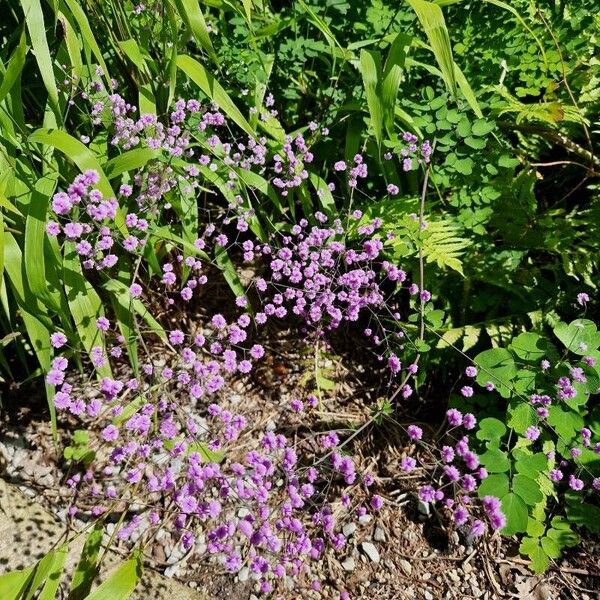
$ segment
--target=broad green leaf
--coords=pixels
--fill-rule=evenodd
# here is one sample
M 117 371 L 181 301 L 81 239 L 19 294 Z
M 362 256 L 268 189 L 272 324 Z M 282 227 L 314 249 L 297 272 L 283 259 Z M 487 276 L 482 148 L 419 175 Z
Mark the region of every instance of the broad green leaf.
M 33 570 L 33 566 L 22 570 L 13 571 L 0 575 L 0 597 L 3 600 L 17 600 L 21 598 L 21 594 L 26 588 L 32 578 Z
M 379 82 L 381 75 L 381 58 L 378 52 L 370 50 L 361 50 L 359 67 L 364 85 L 370 117 L 371 126 L 378 145 L 381 147 L 383 127 L 383 109 L 378 87 Z
M 47 211 L 49 203 L 57 182 L 58 173 L 54 172 L 38 179 L 31 193 L 27 208 L 24 245 L 24 267 L 30 289 L 38 298 L 49 305 L 57 312 L 61 311 L 59 291 L 50 291 L 46 269 L 46 261 L 44 249 L 46 238 L 45 228 L 47 220 Z
M 525 475 L 535 480 L 539 477 L 541 473 L 547 470 L 548 466 L 548 460 L 542 451 L 534 454 L 527 454 L 523 451 L 519 452 L 513 449 L 513 455 L 516 459 L 515 466 L 518 473 Z
M 520 434 L 524 434 L 527 428 L 538 423 L 538 418 L 534 409 L 528 402 L 526 399 L 515 397 L 510 400 L 507 410 L 507 425 Z
M 505 398 L 509 397 L 511 393 L 511 389 L 510 385 L 512 380 L 516 375 L 518 370 L 515 364 L 514 359 L 509 350 L 502 348 L 493 348 L 482 352 L 475 357 L 474 363 L 480 368 L 477 377 L 477 382 L 481 385 L 485 385 L 489 380 L 493 383 L 500 394 Z
M 555 559 L 560 558 L 561 554 L 561 549 L 559 545 L 552 537 L 546 536 L 541 539 L 541 545 L 545 553 L 551 558 Z
M 98 573 L 97 560 L 102 541 L 103 527 L 101 523 L 97 523 L 86 539 L 81 554 L 80 559 L 74 572 L 68 600 L 84 600 L 88 594 L 94 579 Z
M 554 329 L 554 333 L 567 349 L 578 355 L 583 355 L 587 354 L 591 351 L 597 350 L 600 345 L 600 335 L 594 322 L 586 319 L 577 319 L 568 324 L 560 321 Z
M 216 103 L 225 114 L 229 118 L 250 136 L 255 137 L 255 132 L 222 86 L 199 62 L 187 55 L 179 55 L 177 59 L 177 65 L 212 101 Z
M 478 489 L 478 493 L 480 497 L 489 496 L 487 495 L 494 496 L 498 498 L 502 498 L 509 493 L 509 476 L 503 473 L 498 474 L 491 474 L 482 481 Z
M 102 333 L 96 326 L 96 320 L 104 314 L 102 302 L 96 291 L 84 277 L 79 259 L 75 250 L 75 243 L 65 241 L 63 265 L 63 276 L 65 291 L 74 323 L 83 346 L 88 353 L 96 346 L 106 350 Z M 110 376 L 111 372 L 108 363 L 97 369 L 98 373 L 103 376 Z
M 456 85 L 455 68 L 449 36 L 441 8 L 434 3 L 423 0 L 407 0 L 408 4 L 412 7 L 415 12 L 428 39 L 444 80 L 453 97 L 456 98 L 457 89 Z
M 536 573 L 543 573 L 549 566 L 550 562 L 548 556 L 540 545 L 539 539 L 535 538 L 524 538 L 520 545 L 519 550 L 520 553 L 529 557 L 531 561 L 531 569 Z
M 108 77 L 108 70 L 99 46 L 94 36 L 88 19 L 85 12 L 80 5 L 77 0 L 64 0 L 64 7 L 61 1 L 61 10 L 68 16 L 72 16 L 78 25 L 78 29 L 82 37 L 84 42 L 91 50 L 103 71 L 105 77 Z
M 37 600 L 55 600 L 68 553 L 68 546 L 64 545 L 59 548 L 55 551 L 53 563 L 47 577 L 43 588 Z
M 481 463 L 485 466 L 488 471 L 494 473 L 502 473 L 508 471 L 511 465 L 511 462 L 506 452 L 500 450 L 500 449 L 492 447 L 480 456 Z
M 46 34 L 46 28 L 41 4 L 40 0 L 21 0 L 20 4 L 25 16 L 25 19 L 33 51 L 40 73 L 43 82 L 46 88 L 50 105 L 58 123 L 62 121 L 62 117 L 59 104 L 58 91 L 54 74 L 53 61 L 51 57 Z
M 24 66 L 27 52 L 25 31 L 23 31 L 20 37 L 18 46 L 15 49 L 9 60 L 6 70 L 4 73 L 0 87 L 0 104 L 11 90 L 16 81 L 20 76 Z
M 548 345 L 545 339 L 538 334 L 531 332 L 524 332 L 515 337 L 509 346 L 509 349 L 516 354 L 515 355 L 524 360 L 537 362 L 545 357 L 548 352 Z
M 66 156 L 69 160 L 73 161 L 82 172 L 89 169 L 97 171 L 99 175 L 100 179 L 96 187 L 100 190 L 105 197 L 115 196 L 109 182 L 95 154 L 86 146 L 78 140 L 64 131 L 60 130 L 39 129 L 34 132 L 28 138 L 30 142 L 44 144 L 57 149 Z
M 140 558 L 132 558 L 123 563 L 114 570 L 101 585 L 96 588 L 85 600 L 126 600 L 133 592 L 141 576 L 142 566 Z
M 532 506 L 543 500 L 543 495 L 536 481 L 525 475 L 517 474 L 512 478 L 512 491 L 521 497 L 528 505 Z
M 193 35 L 199 46 L 204 49 L 214 62 L 218 65 L 218 58 L 211 41 L 209 31 L 203 14 L 200 8 L 198 0 L 172 0 L 177 9 L 181 18 Z
M 507 526 L 501 531 L 506 535 L 512 535 L 516 533 L 525 531 L 527 527 L 528 517 L 528 511 L 527 506 L 521 497 L 514 493 L 510 493 L 502 498 L 502 509 L 507 519 Z
M 504 423 L 498 419 L 489 417 L 483 419 L 479 422 L 479 426 L 476 437 L 481 440 L 500 440 L 506 433 L 507 429 Z
M 104 168 L 107 178 L 112 179 L 123 173 L 134 171 L 146 166 L 147 163 L 160 155 L 159 151 L 148 148 L 135 148 L 124 153 L 112 159 L 105 163 Z

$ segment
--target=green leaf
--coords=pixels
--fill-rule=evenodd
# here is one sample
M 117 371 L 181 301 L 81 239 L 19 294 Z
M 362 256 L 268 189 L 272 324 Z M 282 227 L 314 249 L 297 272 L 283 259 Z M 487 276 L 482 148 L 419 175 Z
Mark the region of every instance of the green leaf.
M 495 129 L 495 123 L 487 121 L 484 119 L 476 119 L 472 124 L 472 134 L 475 136 L 484 136 L 486 135 Z
M 592 321 L 585 319 L 577 319 L 568 324 L 560 321 L 554 329 L 554 333 L 567 349 L 579 355 L 583 355 L 587 354 L 591 351 L 597 350 L 600 345 L 600 332 L 598 332 L 596 326 Z
M 482 481 L 478 489 L 478 493 L 480 497 L 488 496 L 494 496 L 498 498 L 502 498 L 509 493 L 509 476 L 503 473 L 491 474 Z
M 551 537 L 546 536 L 541 539 L 541 545 L 545 553 L 551 558 L 555 559 L 560 558 L 561 554 L 561 549 L 558 543 Z
M 532 506 L 543 500 L 544 497 L 537 482 L 533 479 L 523 474 L 516 474 L 512 480 L 512 488 L 513 492 L 519 495 L 528 505 Z
M 69 307 L 80 339 L 86 351 L 90 353 L 93 347 L 97 346 L 105 350 L 104 339 L 102 333 L 96 326 L 96 320 L 104 314 L 102 301 L 95 290 L 83 275 L 81 265 L 75 250 L 75 243 L 65 241 L 63 265 L 63 279 Z M 101 376 L 111 376 L 110 367 L 108 363 L 96 369 Z
M 207 443 L 203 442 L 194 442 L 188 445 L 186 452 L 188 455 L 195 452 L 199 454 L 203 462 L 208 463 L 221 463 L 225 457 L 225 451 L 221 450 L 215 451 L 209 449 Z
M 173 0 L 181 18 L 193 35 L 199 46 L 204 49 L 214 62 L 218 65 L 219 63 L 218 58 L 211 41 L 209 31 L 203 14 L 200 8 L 198 0 Z
M 526 530 L 528 521 L 528 511 L 527 506 L 521 497 L 514 493 L 510 493 L 502 498 L 502 509 L 507 519 L 507 526 L 501 531 L 506 535 L 512 535 Z
M 85 600 L 126 600 L 133 592 L 140 578 L 142 569 L 142 564 L 140 559 L 137 557 L 126 561 L 116 568 L 101 585 L 96 588 Z
M 103 71 L 106 77 L 108 77 L 108 70 L 101 51 L 94 36 L 88 19 L 85 12 L 76 0 L 64 0 L 68 10 L 65 8 L 62 9 L 65 14 L 70 13 L 77 23 L 79 31 L 85 43 L 91 50 Z
M 495 418 L 488 417 L 483 419 L 479 423 L 479 428 L 477 432 L 476 437 L 481 440 L 500 440 L 505 435 L 507 428 L 503 422 Z
M 13 571 L 0 575 L 0 597 L 4 600 L 18 600 L 21 596 L 22 592 L 26 589 L 32 577 L 33 571 L 33 566 L 22 570 Z
M 50 105 L 58 123 L 62 121 L 62 117 L 59 104 L 58 91 L 54 74 L 53 62 L 50 53 L 46 31 L 42 7 L 39 0 L 21 0 L 20 4 L 24 13 L 26 23 L 34 54 L 42 80 L 46 88 Z
M 10 58 L 0 85 L 0 104 L 4 100 L 20 76 L 24 66 L 27 52 L 26 39 L 25 31 L 23 31 L 20 37 L 18 46 L 14 50 Z
M 54 557 L 41 592 L 37 600 L 55 600 L 68 553 L 68 545 L 63 545 L 54 551 Z
M 143 167 L 150 161 L 158 157 L 160 153 L 156 150 L 148 148 L 137 148 L 126 152 L 106 162 L 105 167 L 106 175 L 108 179 L 112 179 L 123 173 L 134 171 Z
M 54 172 L 38 179 L 31 193 L 28 205 L 25 229 L 24 254 L 24 265 L 29 287 L 37 297 L 59 313 L 61 309 L 61 297 L 58 291 L 51 291 L 48 284 L 49 277 L 46 271 L 44 247 L 46 238 L 45 228 L 47 220 L 47 209 L 57 181 L 58 173 Z
M 110 292 L 117 303 L 121 306 L 123 310 L 128 312 L 135 311 L 146 323 L 155 334 L 163 341 L 167 341 L 167 335 L 161 325 L 156 321 L 147 308 L 139 298 L 132 298 L 128 288 L 124 283 L 115 279 L 110 279 L 103 284 L 104 289 Z
M 415 12 L 428 39 L 444 80 L 453 97 L 456 98 L 457 91 L 455 73 L 455 68 L 449 36 L 441 8 L 435 4 L 422 0 L 407 0 L 409 4 Z
M 207 70 L 199 62 L 187 55 L 179 55 L 177 59 L 177 65 L 212 101 L 216 103 L 225 114 L 244 131 L 250 136 L 255 137 L 256 133 L 231 99 L 225 90 Z
M 523 452 L 518 453 L 513 449 L 513 455 L 516 459 L 515 466 L 518 473 L 525 475 L 535 480 L 539 477 L 540 473 L 546 471 L 548 467 L 548 460 L 544 454 L 545 453 L 540 452 L 533 454 L 526 454 Z
M 528 332 L 524 332 L 514 338 L 508 348 L 518 357 L 524 360 L 532 362 L 536 362 L 544 358 L 548 352 L 548 344 L 546 340 L 536 333 Z
M 379 93 L 378 86 L 381 75 L 381 58 L 379 53 L 375 51 L 362 49 L 360 53 L 359 69 L 362 77 L 365 90 L 370 117 L 370 121 L 378 146 L 381 146 L 384 119 L 383 116 L 383 107 Z
M 532 537 L 537 538 L 541 537 L 545 532 L 546 528 L 544 523 L 537 520 L 533 518 L 529 517 L 528 520 L 527 530 L 527 534 Z
M 246 295 L 246 291 L 242 285 L 236 270 L 226 250 L 220 246 L 215 249 L 215 262 L 222 272 L 224 277 L 232 291 L 237 297 Z
M 480 460 L 489 472 L 496 473 L 502 473 L 508 471 L 511 465 L 511 462 L 506 452 L 500 450 L 492 447 L 480 456 Z
M 527 428 L 538 423 L 538 418 L 532 406 L 526 400 L 516 397 L 511 399 L 507 408 L 507 425 L 520 434 L 524 434 Z
M 92 583 L 98 573 L 97 561 L 102 542 L 103 528 L 102 523 L 97 523 L 88 536 L 84 544 L 79 561 L 73 575 L 68 600 L 84 600 L 90 591 Z
M 502 348 L 493 348 L 482 352 L 475 357 L 474 362 L 480 368 L 477 377 L 477 383 L 483 386 L 489 381 L 493 383 L 501 396 L 508 398 L 511 393 L 510 383 L 516 375 L 518 370 L 515 364 L 513 356 L 509 350 Z
M 524 538 L 519 548 L 520 553 L 529 557 L 531 561 L 531 569 L 536 573 L 542 573 L 546 571 L 550 563 L 548 556 L 540 545 L 538 538 Z

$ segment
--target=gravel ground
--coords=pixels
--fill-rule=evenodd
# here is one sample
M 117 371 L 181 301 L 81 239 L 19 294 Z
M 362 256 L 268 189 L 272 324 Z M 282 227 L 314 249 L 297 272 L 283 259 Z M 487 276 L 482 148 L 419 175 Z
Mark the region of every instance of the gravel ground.
M 357 525 L 347 524 L 344 531 L 350 542 L 342 556 L 328 553 L 314 565 L 312 575 L 325 582 L 321 591 L 288 589 L 285 598 L 337 599 L 342 588 L 350 591 L 352 599 L 418 599 L 517 598 L 522 600 L 591 599 L 600 598 L 600 542 L 587 537 L 579 547 L 570 551 L 542 577 L 532 575 L 518 555 L 514 541 L 497 536 L 467 548 L 456 532 L 449 530 L 436 514 L 427 514 L 417 501 L 415 491 L 423 473 L 405 475 L 398 470 L 399 457 L 406 452 L 403 439 L 389 427 L 373 425 L 357 438 L 350 451 L 361 468 L 371 468 L 380 474 L 375 486 L 386 501 L 384 509 L 375 516 L 366 514 Z M 249 382 L 234 381 L 223 402 L 234 410 L 243 406 L 243 413 L 257 430 L 276 429 L 291 437 L 341 427 L 359 426 L 369 419 L 374 401 L 382 394 L 381 383 L 376 374 L 367 381 L 368 368 L 359 360 L 351 368 L 342 366 L 331 350 L 322 357 L 322 367 L 335 385 L 321 411 L 313 413 L 311 419 L 293 414 L 287 407 L 291 398 L 302 396 L 306 382 L 301 377 L 309 349 L 298 346 L 297 339 L 277 331 L 268 345 L 269 355 Z M 13 393 L 9 402 L 20 410 L 5 411 L 0 420 L 0 477 L 34 498 L 59 521 L 64 522 L 69 495 L 64 483 L 64 461 L 58 460 L 41 393 L 37 403 L 32 403 L 30 392 L 25 399 Z M 220 600 L 249 600 L 254 598 L 256 583 L 244 569 L 234 578 L 203 555 L 203 540 L 199 539 L 194 549 L 186 554 L 171 536 L 165 532 L 158 536 L 146 554 L 147 565 L 165 576 Z M 76 423 L 68 418 L 59 422 L 60 447 L 65 446 Z M 27 531 L 32 541 L 42 533 L 34 527 Z M 116 547 L 117 553 L 127 549 Z

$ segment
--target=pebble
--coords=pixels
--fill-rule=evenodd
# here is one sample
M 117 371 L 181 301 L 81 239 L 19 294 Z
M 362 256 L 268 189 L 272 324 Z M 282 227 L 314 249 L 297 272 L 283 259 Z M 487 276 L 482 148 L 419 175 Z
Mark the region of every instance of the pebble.
M 347 538 L 353 535 L 357 529 L 357 525 L 354 523 L 348 523 L 343 526 L 342 531 L 343 535 Z
M 424 596 L 425 600 L 434 600 L 434 598 L 432 594 L 427 589 L 424 593 Z
M 243 567 L 238 573 L 237 577 L 240 582 L 245 582 L 248 580 L 249 576 L 249 568 L 247 567 Z
M 350 572 L 354 570 L 355 568 L 355 562 L 354 557 L 350 556 L 341 563 L 343 569 Z
M 372 516 L 368 514 L 367 514 L 360 516 L 358 520 L 360 522 L 358 523 L 364 524 L 368 523 L 372 520 Z
M 378 551 L 375 545 L 370 542 L 362 542 L 362 549 L 372 562 L 378 563 L 380 560 L 380 556 Z
M 412 573 L 412 566 L 408 560 L 404 559 L 400 559 L 399 558 L 398 563 L 403 572 L 409 577 Z
M 382 528 L 378 526 L 378 527 L 375 528 L 374 535 L 373 537 L 375 541 L 380 542 L 382 542 L 386 541 L 386 537 L 383 528 Z
M 456 583 L 460 582 L 460 578 L 456 570 L 453 569 L 448 571 L 448 576 L 452 581 Z

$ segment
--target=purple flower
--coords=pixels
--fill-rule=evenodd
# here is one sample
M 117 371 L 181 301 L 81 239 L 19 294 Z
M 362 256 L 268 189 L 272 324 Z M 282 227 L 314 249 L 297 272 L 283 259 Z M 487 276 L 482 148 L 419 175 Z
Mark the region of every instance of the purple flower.
M 57 349 L 62 347 L 63 346 L 67 343 L 67 338 L 63 333 L 59 332 L 54 332 L 56 333 L 51 334 L 50 338 L 51 344 L 53 347 Z
M 419 491 L 419 498 L 424 502 L 433 502 L 435 498 L 435 491 L 432 486 L 427 485 L 421 487 Z
M 448 422 L 450 426 L 455 427 L 461 425 L 463 421 L 463 416 L 461 412 L 456 409 L 452 408 L 447 410 L 446 415 Z
M 140 285 L 136 283 L 135 283 L 130 286 L 129 290 L 132 297 L 136 298 L 142 295 L 142 289 Z
M 461 394 L 465 397 L 472 397 L 474 392 L 473 388 L 470 386 L 463 386 L 461 389 Z
M 414 458 L 410 457 L 403 457 L 400 463 L 400 468 L 405 472 L 411 472 L 416 466 L 416 461 Z
M 577 491 L 578 491 L 582 490 L 584 486 L 584 482 L 580 479 L 574 476 L 575 475 L 570 475 L 569 478 L 569 486 L 572 490 Z
M 415 425 L 410 425 L 407 429 L 407 433 L 410 439 L 414 440 L 418 440 L 422 439 L 423 432 L 421 428 Z
M 525 437 L 529 440 L 534 441 L 538 439 L 541 433 L 539 428 L 534 426 L 531 426 L 526 429 L 525 433 Z
M 471 527 L 470 531 L 470 535 L 473 537 L 478 537 L 482 536 L 485 532 L 485 525 L 483 521 L 479 520 L 474 520 Z
M 381 509 L 382 508 L 384 503 L 383 498 L 382 498 L 378 495 L 373 495 L 370 502 L 372 508 L 377 511 Z
M 467 368 L 466 366 L 465 372 L 466 376 L 473 378 L 477 376 L 478 371 L 477 371 L 476 367 L 472 366 L 468 366 Z

